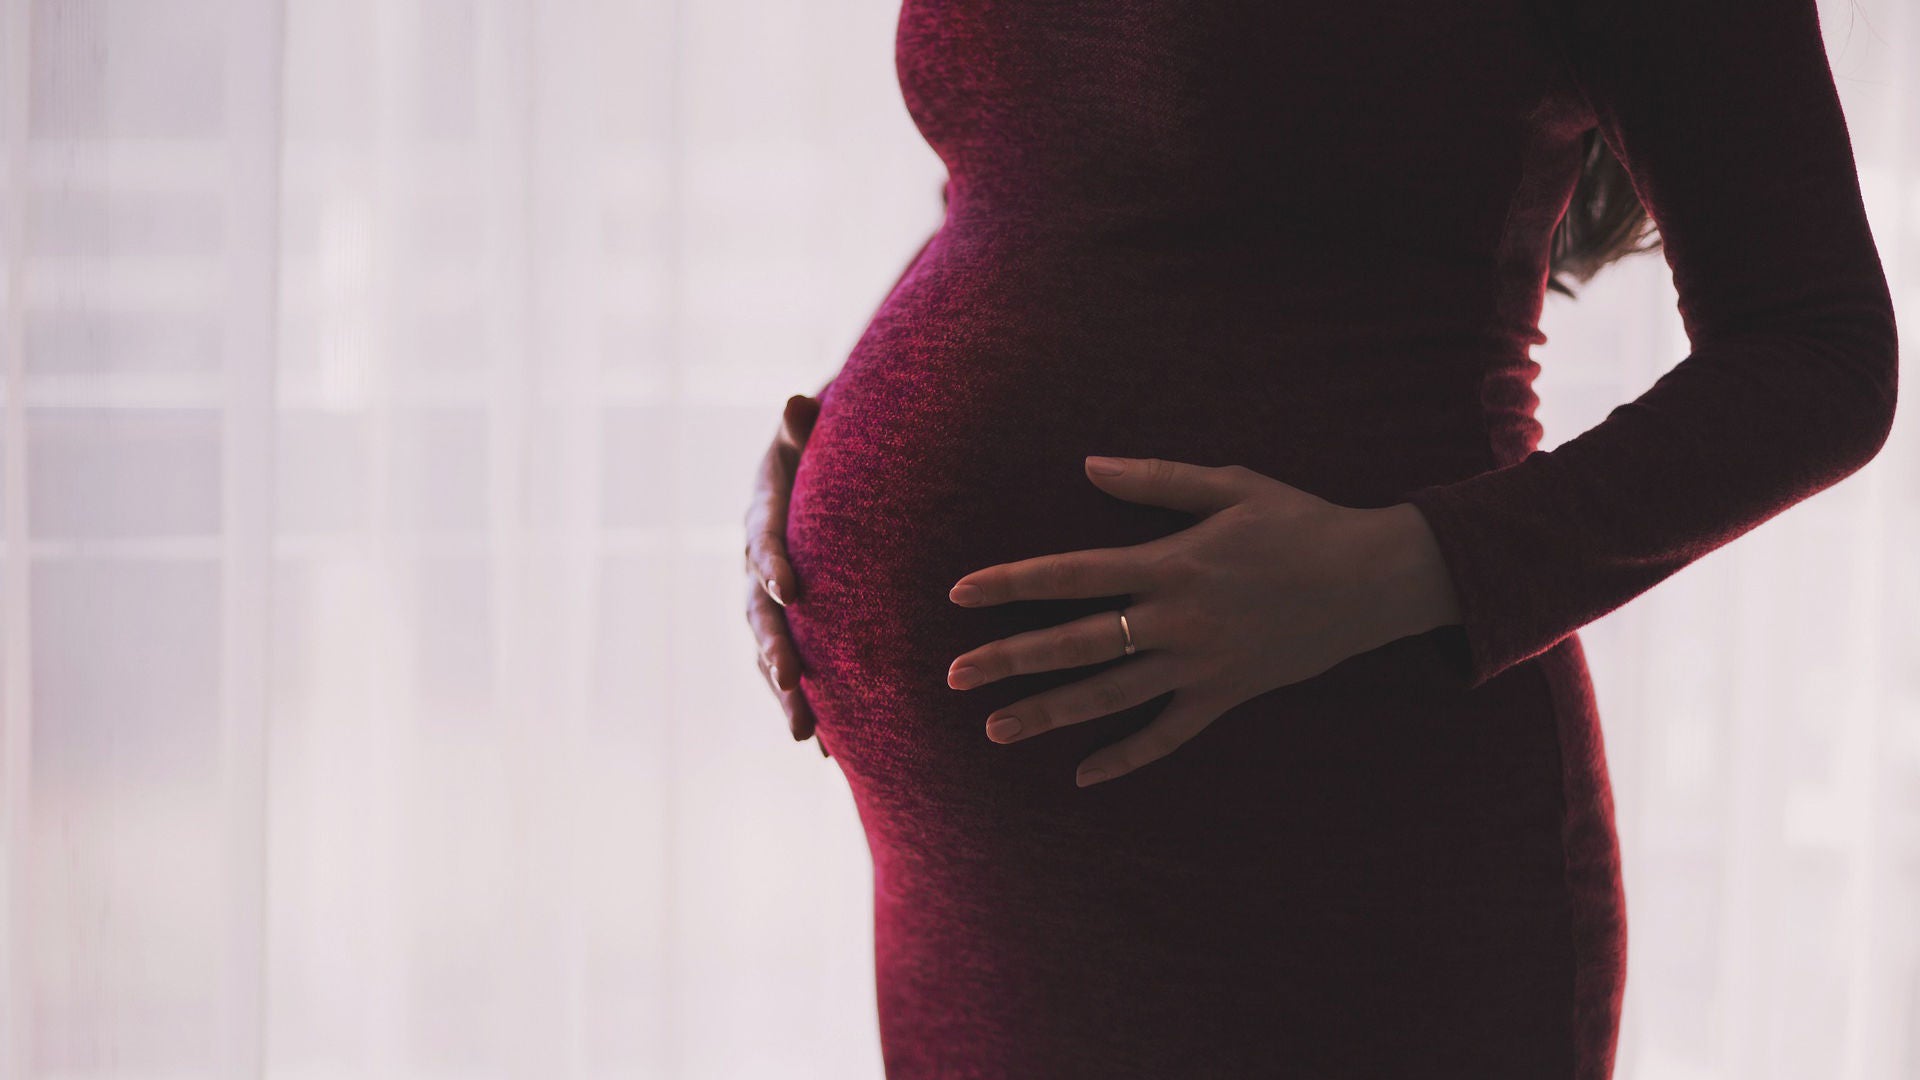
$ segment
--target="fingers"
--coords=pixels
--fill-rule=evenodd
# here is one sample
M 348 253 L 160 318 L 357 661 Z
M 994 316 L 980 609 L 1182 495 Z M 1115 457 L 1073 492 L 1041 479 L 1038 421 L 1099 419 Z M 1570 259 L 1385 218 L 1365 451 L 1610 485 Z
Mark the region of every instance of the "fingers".
M 1154 458 L 1107 458 L 1087 457 L 1086 467 L 1089 478 L 1103 490 L 1128 501 L 1155 505 L 1202 515 L 1211 514 L 1247 498 L 1265 477 L 1241 465 L 1205 466 Z
M 780 427 L 762 460 L 745 523 L 748 539 L 743 553 L 750 579 L 746 613 L 760 652 L 756 663 L 787 714 L 790 732 L 796 741 L 814 737 L 823 758 L 832 756 L 817 738 L 815 718 L 799 686 L 801 665 L 781 608 L 797 596 L 798 581 L 786 553 L 784 538 L 793 479 L 800 452 L 809 437 L 819 411 L 820 399 L 792 394 L 784 405 Z
M 804 695 L 798 691 L 802 667 L 782 611 L 767 595 L 764 590 L 750 584 L 747 593 L 747 616 L 755 636 L 758 650 L 757 663 L 763 675 L 788 714 L 790 730 L 796 740 L 804 739 L 813 733 L 813 717 Z
M 817 419 L 821 404 L 820 398 L 797 394 L 789 397 L 784 408 L 778 439 L 783 445 L 796 453 L 803 448 Z
M 1019 600 L 1088 598 L 1147 592 L 1157 581 L 1155 566 L 1170 550 L 1164 539 L 1127 547 L 1087 549 L 1046 555 L 992 566 L 964 575 L 950 590 L 949 597 L 954 603 L 971 608 Z
M 748 539 L 745 549 L 746 562 L 759 583 L 782 606 L 796 597 L 799 584 L 786 555 L 785 536 L 793 480 L 800 453 L 810 434 L 820 408 L 820 400 L 800 394 L 788 398 L 777 435 L 763 456 L 744 524 Z
M 1130 630 L 1135 648 L 1142 651 L 1156 647 L 1156 634 L 1165 626 L 1156 604 L 1146 603 L 1127 607 L 1127 628 L 1123 631 L 1117 610 L 1099 612 L 1055 626 L 1012 635 L 959 655 L 950 666 L 947 683 L 953 689 L 966 690 L 1015 675 L 1092 665 L 1123 656 Z
M 797 686 L 801 664 L 790 635 L 782 609 L 769 598 L 764 589 L 750 586 L 747 596 L 747 616 L 761 659 L 773 669 L 776 690 L 790 690 Z
M 1144 728 L 1097 751 L 1082 762 L 1076 773 L 1076 786 L 1083 787 L 1117 778 L 1170 754 L 1207 727 L 1225 711 L 1210 697 L 1186 689 L 1175 693 L 1165 708 Z
M 1017 742 L 1051 730 L 1116 713 L 1174 689 L 1176 663 L 1164 652 L 1145 653 L 1084 680 L 1049 690 L 992 712 L 987 721 L 987 735 L 994 741 L 1004 743 Z
M 782 608 L 795 597 L 797 592 L 797 576 L 785 554 L 782 540 L 774 533 L 765 533 L 749 541 L 745 549 L 747 573 L 753 578 L 754 586 Z
M 790 601 L 797 595 L 797 580 L 786 554 L 785 533 L 792 480 L 791 466 L 782 462 L 771 447 L 763 461 L 761 470 L 745 520 L 747 540 L 744 551 L 746 564 L 760 586 L 781 605 Z
M 773 681 L 767 661 L 762 657 L 756 659 L 757 665 L 780 701 L 788 719 L 790 733 L 795 741 L 800 741 L 815 735 L 816 721 L 804 696 L 797 687 L 791 690 L 780 689 Z

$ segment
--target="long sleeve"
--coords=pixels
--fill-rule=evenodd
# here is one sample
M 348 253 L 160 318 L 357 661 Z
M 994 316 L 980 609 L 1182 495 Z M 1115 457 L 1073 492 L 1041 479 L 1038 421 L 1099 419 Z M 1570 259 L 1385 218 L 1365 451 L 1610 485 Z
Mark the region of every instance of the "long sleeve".
M 1812 0 L 1571 0 L 1566 35 L 1570 62 L 1608 144 L 1627 170 L 1662 237 L 1691 351 L 1638 398 L 1613 409 L 1602 422 L 1553 449 L 1460 481 L 1421 488 L 1407 497 L 1428 519 L 1460 598 L 1464 685 L 1474 688 L 1634 598 L 1698 558 L 1862 467 L 1886 442 L 1896 405 L 1897 347 L 1892 299 L 1863 207 L 1851 147 Z

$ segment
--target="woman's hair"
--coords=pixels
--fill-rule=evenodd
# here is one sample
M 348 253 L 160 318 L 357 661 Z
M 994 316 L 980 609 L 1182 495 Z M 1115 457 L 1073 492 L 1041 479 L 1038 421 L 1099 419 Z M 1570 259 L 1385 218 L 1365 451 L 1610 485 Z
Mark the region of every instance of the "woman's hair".
M 1581 171 L 1567 210 L 1551 238 L 1548 288 L 1573 298 L 1574 292 L 1559 276 L 1565 274 L 1584 284 L 1606 265 L 1629 254 L 1659 249 L 1660 239 L 1626 172 L 1607 146 L 1597 127 L 1586 133 Z

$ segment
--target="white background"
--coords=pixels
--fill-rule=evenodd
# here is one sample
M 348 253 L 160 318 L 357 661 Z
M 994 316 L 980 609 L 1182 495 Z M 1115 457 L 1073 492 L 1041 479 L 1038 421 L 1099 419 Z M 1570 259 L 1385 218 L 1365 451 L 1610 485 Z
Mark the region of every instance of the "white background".
M 892 69 L 895 2 L 864 0 L 0 0 L 0 397 L 0 1077 L 878 1077 L 867 850 L 838 766 L 788 738 L 741 613 L 740 512 L 783 400 L 831 376 L 906 259 L 938 222 L 941 166 L 906 117 Z M 1618 1076 L 1626 1080 L 1909 1080 L 1920 1075 L 1920 568 L 1920 457 L 1909 407 L 1876 461 L 1583 631 L 1605 717 L 1629 895 L 1630 957 Z M 1920 328 L 1920 9 L 1912 0 L 1821 0 L 1828 41 L 1903 327 Z M 1578 302 L 1550 300 L 1539 388 L 1548 447 L 1591 425 L 1687 353 L 1664 263 L 1655 255 L 1608 270 Z

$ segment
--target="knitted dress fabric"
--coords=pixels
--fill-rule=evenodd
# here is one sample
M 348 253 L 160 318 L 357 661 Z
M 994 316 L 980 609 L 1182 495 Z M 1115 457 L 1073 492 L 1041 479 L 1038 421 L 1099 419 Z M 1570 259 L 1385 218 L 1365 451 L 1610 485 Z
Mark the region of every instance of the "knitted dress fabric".
M 1866 218 L 1813 0 L 1345 0 L 1339 3 L 1163 0 L 906 0 L 895 55 L 906 107 L 948 169 L 946 218 L 903 272 L 832 382 L 796 474 L 786 536 L 800 591 L 785 608 L 820 736 L 848 781 L 873 857 L 876 987 L 882 1054 L 890 1077 L 1602 1078 L 1611 1075 L 1627 969 L 1623 887 L 1601 726 L 1577 630 L 1724 543 L 1858 469 L 1885 441 L 1895 402 L 1896 337 L 1888 288 Z M 1031 674 L 960 692 L 944 684 L 951 659 L 986 642 L 1128 604 L 1128 596 L 960 609 L 946 589 L 970 570 L 1047 553 L 1140 543 L 1192 525 L 1192 516 L 1108 497 L 1083 475 L 1088 453 L 1244 466 L 1349 507 L 1413 503 L 1431 524 L 1462 604 L 1461 624 L 1403 638 L 1234 707 L 1175 753 L 1118 780 L 1076 789 L 1076 763 L 1152 719 L 1167 697 L 1006 746 L 984 736 L 989 712 L 1109 665 Z M 1541 451 L 1532 384 L 1552 232 L 1570 201 L 1586 133 L 1598 127 L 1659 225 L 1691 347 L 1643 394 L 1552 451 Z

